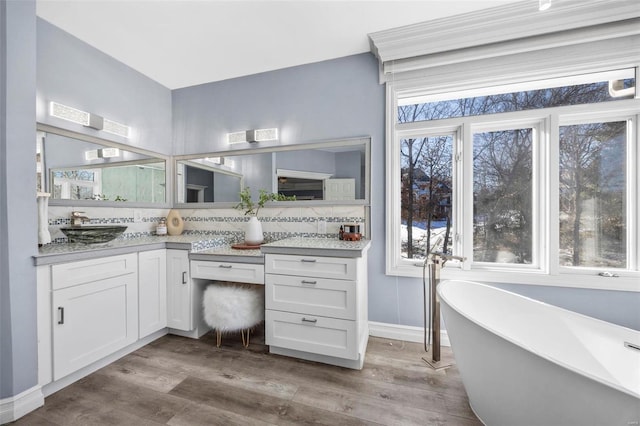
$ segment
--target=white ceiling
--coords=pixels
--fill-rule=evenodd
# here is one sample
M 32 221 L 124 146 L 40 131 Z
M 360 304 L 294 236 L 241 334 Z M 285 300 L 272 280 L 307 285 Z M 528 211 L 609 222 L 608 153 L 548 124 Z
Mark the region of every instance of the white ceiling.
M 335 1 L 328 0 L 310 1 L 188 0 L 37 0 L 37 15 L 167 87 L 173 89 L 331 59 L 369 51 L 368 33 L 500 5 L 518 0 L 493 0 Z

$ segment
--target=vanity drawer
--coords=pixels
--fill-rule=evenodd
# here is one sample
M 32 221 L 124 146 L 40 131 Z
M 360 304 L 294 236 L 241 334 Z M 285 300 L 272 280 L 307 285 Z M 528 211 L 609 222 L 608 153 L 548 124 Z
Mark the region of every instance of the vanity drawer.
M 302 313 L 346 319 L 356 320 L 356 282 L 352 281 L 271 274 L 267 274 L 265 280 L 265 309 Z
M 57 290 L 78 285 L 135 273 L 137 273 L 137 255 L 133 253 L 124 255 L 112 256 L 88 260 L 52 265 L 52 290 Z
M 348 359 L 358 359 L 357 334 L 356 321 L 346 320 L 303 314 L 266 310 L 265 317 L 265 341 L 267 345 L 317 354 Z
M 231 281 L 245 283 L 264 284 L 264 266 L 257 264 L 250 264 L 229 262 L 199 261 L 194 261 L 191 261 L 191 277 L 197 279 L 204 279 L 226 281 Z
M 265 269 L 266 273 L 286 275 L 298 275 L 311 277 L 341 279 L 346 280 L 356 280 L 357 274 L 357 261 L 353 258 L 343 258 L 312 256 L 284 255 L 276 254 L 267 254 L 265 257 Z

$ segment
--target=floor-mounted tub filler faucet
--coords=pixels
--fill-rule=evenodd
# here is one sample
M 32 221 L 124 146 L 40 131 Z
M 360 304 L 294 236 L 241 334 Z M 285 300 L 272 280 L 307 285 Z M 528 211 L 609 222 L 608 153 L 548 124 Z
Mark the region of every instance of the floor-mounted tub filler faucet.
M 86 222 L 90 222 L 90 218 L 86 216 L 83 216 L 84 212 L 75 211 L 71 211 L 71 225 L 81 225 Z
M 424 305 L 423 309 L 424 315 L 424 348 L 427 353 L 430 347 L 432 356 L 430 360 L 424 357 L 423 360 L 435 370 L 445 369 L 453 364 L 441 361 L 441 350 L 440 334 L 441 330 L 440 303 L 437 293 L 437 287 L 439 283 L 441 269 L 448 260 L 458 260 L 462 262 L 467 259 L 464 257 L 451 255 L 440 252 L 429 252 L 423 264 L 423 297 Z M 426 273 L 427 267 L 429 270 L 429 300 L 428 304 L 429 320 L 427 322 Z M 429 340 L 427 330 L 432 331 Z

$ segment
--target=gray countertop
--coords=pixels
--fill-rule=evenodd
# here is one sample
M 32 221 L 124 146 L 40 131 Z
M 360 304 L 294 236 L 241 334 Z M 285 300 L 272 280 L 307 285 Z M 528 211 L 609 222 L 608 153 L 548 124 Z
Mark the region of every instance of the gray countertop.
M 207 235 L 196 235 L 164 236 L 147 236 L 135 238 L 117 239 L 107 243 L 97 244 L 83 244 L 77 243 L 49 244 L 39 248 L 39 253 L 34 258 L 34 265 L 43 265 L 90 259 L 106 256 L 117 255 L 164 248 L 189 250 L 194 252 L 205 250 L 214 247 L 226 245 L 228 241 L 224 238 Z
M 352 242 L 321 238 L 289 238 L 262 245 L 260 249 L 253 249 L 245 250 L 233 249 L 225 238 L 208 235 L 191 234 L 178 236 L 149 236 L 125 239 L 118 239 L 104 244 L 80 244 L 76 243 L 58 244 L 51 244 L 41 247 L 38 254 L 34 258 L 34 265 L 45 265 L 117 255 L 164 248 L 190 250 L 189 258 L 193 260 L 219 261 L 228 262 L 264 264 L 264 253 L 324 256 L 337 257 L 361 257 L 371 244 L 369 240 Z
M 348 257 L 361 257 L 368 249 L 370 245 L 370 240 L 352 241 L 344 241 L 336 239 L 316 238 L 305 238 L 296 237 L 285 239 L 262 245 L 261 248 L 262 253 L 299 255 L 308 256 Z

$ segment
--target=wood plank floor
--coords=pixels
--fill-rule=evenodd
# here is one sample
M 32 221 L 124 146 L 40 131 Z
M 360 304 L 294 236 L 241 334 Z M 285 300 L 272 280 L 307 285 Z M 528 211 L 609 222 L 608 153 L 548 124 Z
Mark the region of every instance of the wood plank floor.
M 211 332 L 197 340 L 167 335 L 48 397 L 44 406 L 17 421 L 15 425 L 176 425 L 362 425 L 481 425 L 471 410 L 456 367 L 437 372 L 430 369 L 420 358 L 425 355 L 421 344 L 370 337 L 363 370 L 358 371 L 268 354 L 261 329 L 252 336 L 249 349 L 242 348 L 239 335 L 224 336 L 221 349 L 215 347 L 215 334 Z M 442 360 L 452 359 L 451 350 L 446 347 L 442 349 Z

